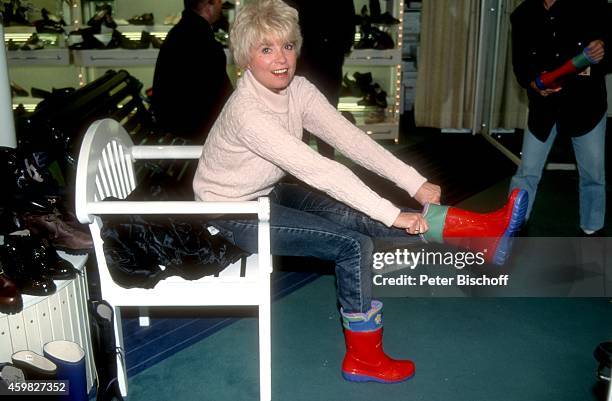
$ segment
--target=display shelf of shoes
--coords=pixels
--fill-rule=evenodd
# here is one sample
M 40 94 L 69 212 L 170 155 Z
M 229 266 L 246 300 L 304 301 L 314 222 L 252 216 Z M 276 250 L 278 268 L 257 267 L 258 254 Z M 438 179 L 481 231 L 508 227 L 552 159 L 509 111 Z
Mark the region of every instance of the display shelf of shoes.
M 154 66 L 159 52 L 151 43 L 145 43 L 142 48 L 127 49 L 121 48 L 72 50 L 74 64 L 78 66 L 87 67 L 118 67 L 141 66 Z M 140 45 L 139 42 L 142 36 L 142 32 L 146 32 L 160 41 L 164 40 L 168 32 L 171 27 L 163 25 L 144 26 L 134 25 L 119 25 L 117 30 L 136 47 Z M 95 36 L 102 44 L 107 45 L 112 39 L 112 32 L 100 34 Z
M 113 48 L 105 49 L 72 50 L 74 64 L 78 66 L 87 67 L 118 67 L 141 66 L 155 66 L 159 51 L 158 47 L 165 38 L 172 26 L 168 25 L 120 25 L 116 28 L 123 36 L 131 41 L 136 47 L 141 40 L 143 31 L 148 33 L 157 40 L 157 44 L 149 43 L 145 43 L 146 48 L 138 49 Z M 112 33 L 107 33 L 94 36 L 104 44 L 110 43 L 112 37 Z M 231 60 L 231 56 L 229 50 L 225 48 L 227 60 Z
M 36 33 L 36 28 L 28 26 L 10 26 L 5 28 L 5 45 L 7 49 L 7 59 L 9 67 L 16 66 L 65 66 L 70 65 L 70 55 L 68 50 L 65 46 L 63 35 L 52 33 Z
M 87 306 L 88 294 L 87 283 L 85 275 L 85 264 L 87 260 L 87 255 L 72 255 L 59 251 L 59 255 L 70 262 L 80 273 L 75 279 L 67 280 L 54 280 L 57 290 L 53 295 L 43 297 L 23 295 L 23 309 L 20 313 L 9 315 L 0 313 L 0 363 L 10 361 L 13 353 L 20 350 L 30 350 L 43 355 L 43 345 L 54 340 L 66 340 L 74 342 L 80 345 L 86 353 L 87 382 L 88 388 L 92 388 L 96 377 L 90 333 L 89 316 Z
M 351 112 L 355 118 L 358 127 L 364 131 L 374 139 L 379 140 L 393 140 L 397 143 L 399 136 L 399 121 L 402 91 L 401 87 L 402 55 L 401 45 L 403 41 L 403 20 L 404 0 L 381 0 L 382 13 L 397 19 L 400 23 L 392 24 L 382 24 L 372 23 L 374 29 L 382 31 L 393 39 L 394 47 L 389 49 L 363 48 L 353 49 L 350 55 L 345 59 L 344 72 L 351 71 L 357 68 L 362 72 L 373 70 L 373 76 L 382 78 L 376 80 L 385 83 L 382 88 L 387 94 L 387 107 L 383 109 L 375 106 L 359 105 L 359 98 L 347 97 L 341 97 L 338 110 Z M 354 5 L 358 15 L 364 6 L 370 5 L 371 1 L 355 0 Z M 359 28 L 355 39 L 357 48 L 361 41 L 363 32 Z

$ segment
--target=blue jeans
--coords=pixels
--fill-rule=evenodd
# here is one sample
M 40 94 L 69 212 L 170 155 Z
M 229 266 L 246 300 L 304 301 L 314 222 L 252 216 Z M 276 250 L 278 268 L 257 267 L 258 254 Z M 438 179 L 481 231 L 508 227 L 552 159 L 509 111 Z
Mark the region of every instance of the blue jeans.
M 572 142 L 579 174 L 580 227 L 584 230 L 597 231 L 604 226 L 606 204 L 605 163 L 605 147 L 606 115 L 590 132 L 582 136 L 572 138 Z M 552 129 L 548 139 L 544 142 L 539 140 L 526 128 L 523 139 L 521 163 L 511 181 L 510 189 L 519 188 L 527 190 L 529 197 L 529 203 L 526 217 L 530 215 L 539 182 L 549 153 L 557 134 L 556 124 Z
M 340 304 L 346 312 L 366 312 L 370 309 L 372 297 L 372 257 L 374 250 L 373 238 L 387 239 L 397 245 L 424 242 L 420 236 L 408 235 L 404 230 L 388 227 L 349 207 L 325 195 L 296 184 L 279 183 L 269 195 L 271 203 L 271 254 L 282 256 L 305 256 L 334 261 L 337 286 L 337 297 Z M 257 219 L 225 220 L 221 219 L 210 222 L 229 240 L 247 252 L 257 253 Z

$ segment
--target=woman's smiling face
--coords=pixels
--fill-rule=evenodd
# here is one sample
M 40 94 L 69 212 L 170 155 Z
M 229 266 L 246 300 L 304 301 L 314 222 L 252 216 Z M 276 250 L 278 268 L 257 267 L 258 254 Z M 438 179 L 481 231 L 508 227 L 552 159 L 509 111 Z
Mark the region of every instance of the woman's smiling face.
M 270 38 L 268 37 L 250 51 L 250 60 L 248 68 L 259 83 L 273 92 L 278 93 L 288 87 L 294 77 L 296 65 L 297 56 L 294 44 L 286 39 Z

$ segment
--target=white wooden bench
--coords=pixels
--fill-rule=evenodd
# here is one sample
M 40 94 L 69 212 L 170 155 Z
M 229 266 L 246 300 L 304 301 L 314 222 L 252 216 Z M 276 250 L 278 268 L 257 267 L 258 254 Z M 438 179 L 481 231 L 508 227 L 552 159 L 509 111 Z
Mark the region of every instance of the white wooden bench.
M 114 120 L 105 119 L 94 122 L 88 129 L 83 139 L 78 160 L 75 191 L 76 213 L 80 222 L 89 225 L 94 243 L 99 272 L 102 297 L 115 309 L 115 335 L 119 351 L 117 357 L 119 386 L 123 395 L 127 396 L 127 380 L 121 324 L 120 308 L 124 306 L 140 307 L 144 314 L 149 306 L 196 306 L 251 305 L 259 307 L 260 400 L 271 400 L 270 282 L 272 267 L 270 251 L 269 198 L 260 198 L 256 201 L 240 202 L 169 201 L 165 202 L 103 201 L 110 196 L 124 200 L 137 186 L 134 164 L 139 159 L 199 159 L 202 146 L 136 146 L 122 126 Z M 100 215 L 155 214 L 222 214 L 252 214 L 258 216 L 258 254 L 248 256 L 246 270 L 241 274 L 240 261 L 226 268 L 217 277 L 207 276 L 197 281 L 190 281 L 177 277 L 171 277 L 161 281 L 152 289 L 126 289 L 114 283 L 107 268 L 100 231 L 102 223 Z

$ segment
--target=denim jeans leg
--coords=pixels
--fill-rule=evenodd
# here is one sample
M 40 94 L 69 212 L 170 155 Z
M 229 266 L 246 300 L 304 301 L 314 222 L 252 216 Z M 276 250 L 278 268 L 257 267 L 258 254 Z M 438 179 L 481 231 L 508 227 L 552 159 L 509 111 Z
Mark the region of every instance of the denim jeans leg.
M 527 127 L 525 130 L 523 140 L 521 155 L 521 162 L 514 176 L 512 177 L 510 185 L 510 191 L 516 188 L 525 189 L 528 193 L 529 197 L 526 218 L 529 218 L 535 198 L 537 192 L 537 188 L 542 175 L 543 170 L 551 148 L 557 135 L 556 124 L 552 129 L 546 141 L 542 142 L 533 135 Z
M 602 228 L 604 225 L 606 202 L 605 163 L 605 148 L 606 116 L 604 116 L 594 129 L 582 136 L 572 138 L 573 146 L 577 162 L 579 176 L 580 222 L 580 227 L 584 230 L 589 230 L 596 231 Z
M 372 256 L 374 248 L 370 237 L 341 226 L 319 216 L 278 204 L 273 192 L 270 196 L 271 202 L 271 250 L 274 255 L 285 256 L 307 256 L 334 261 L 337 284 L 337 296 L 340 304 L 347 312 L 365 312 L 370 309 L 372 293 Z M 212 224 L 221 230 L 222 234 L 238 246 L 248 252 L 257 252 L 257 220 L 253 219 L 243 220 L 215 220 Z
M 373 238 L 393 240 L 399 245 L 418 243 L 424 242 L 421 236 L 407 234 L 405 230 L 392 227 L 388 227 L 382 223 L 374 220 L 368 216 L 320 192 L 311 190 L 300 185 L 283 183 L 278 185 L 275 192 L 279 198 L 279 202 L 287 206 L 319 216 L 346 228 L 356 231 Z M 420 210 L 414 210 L 404 209 L 401 211 L 420 212 Z

